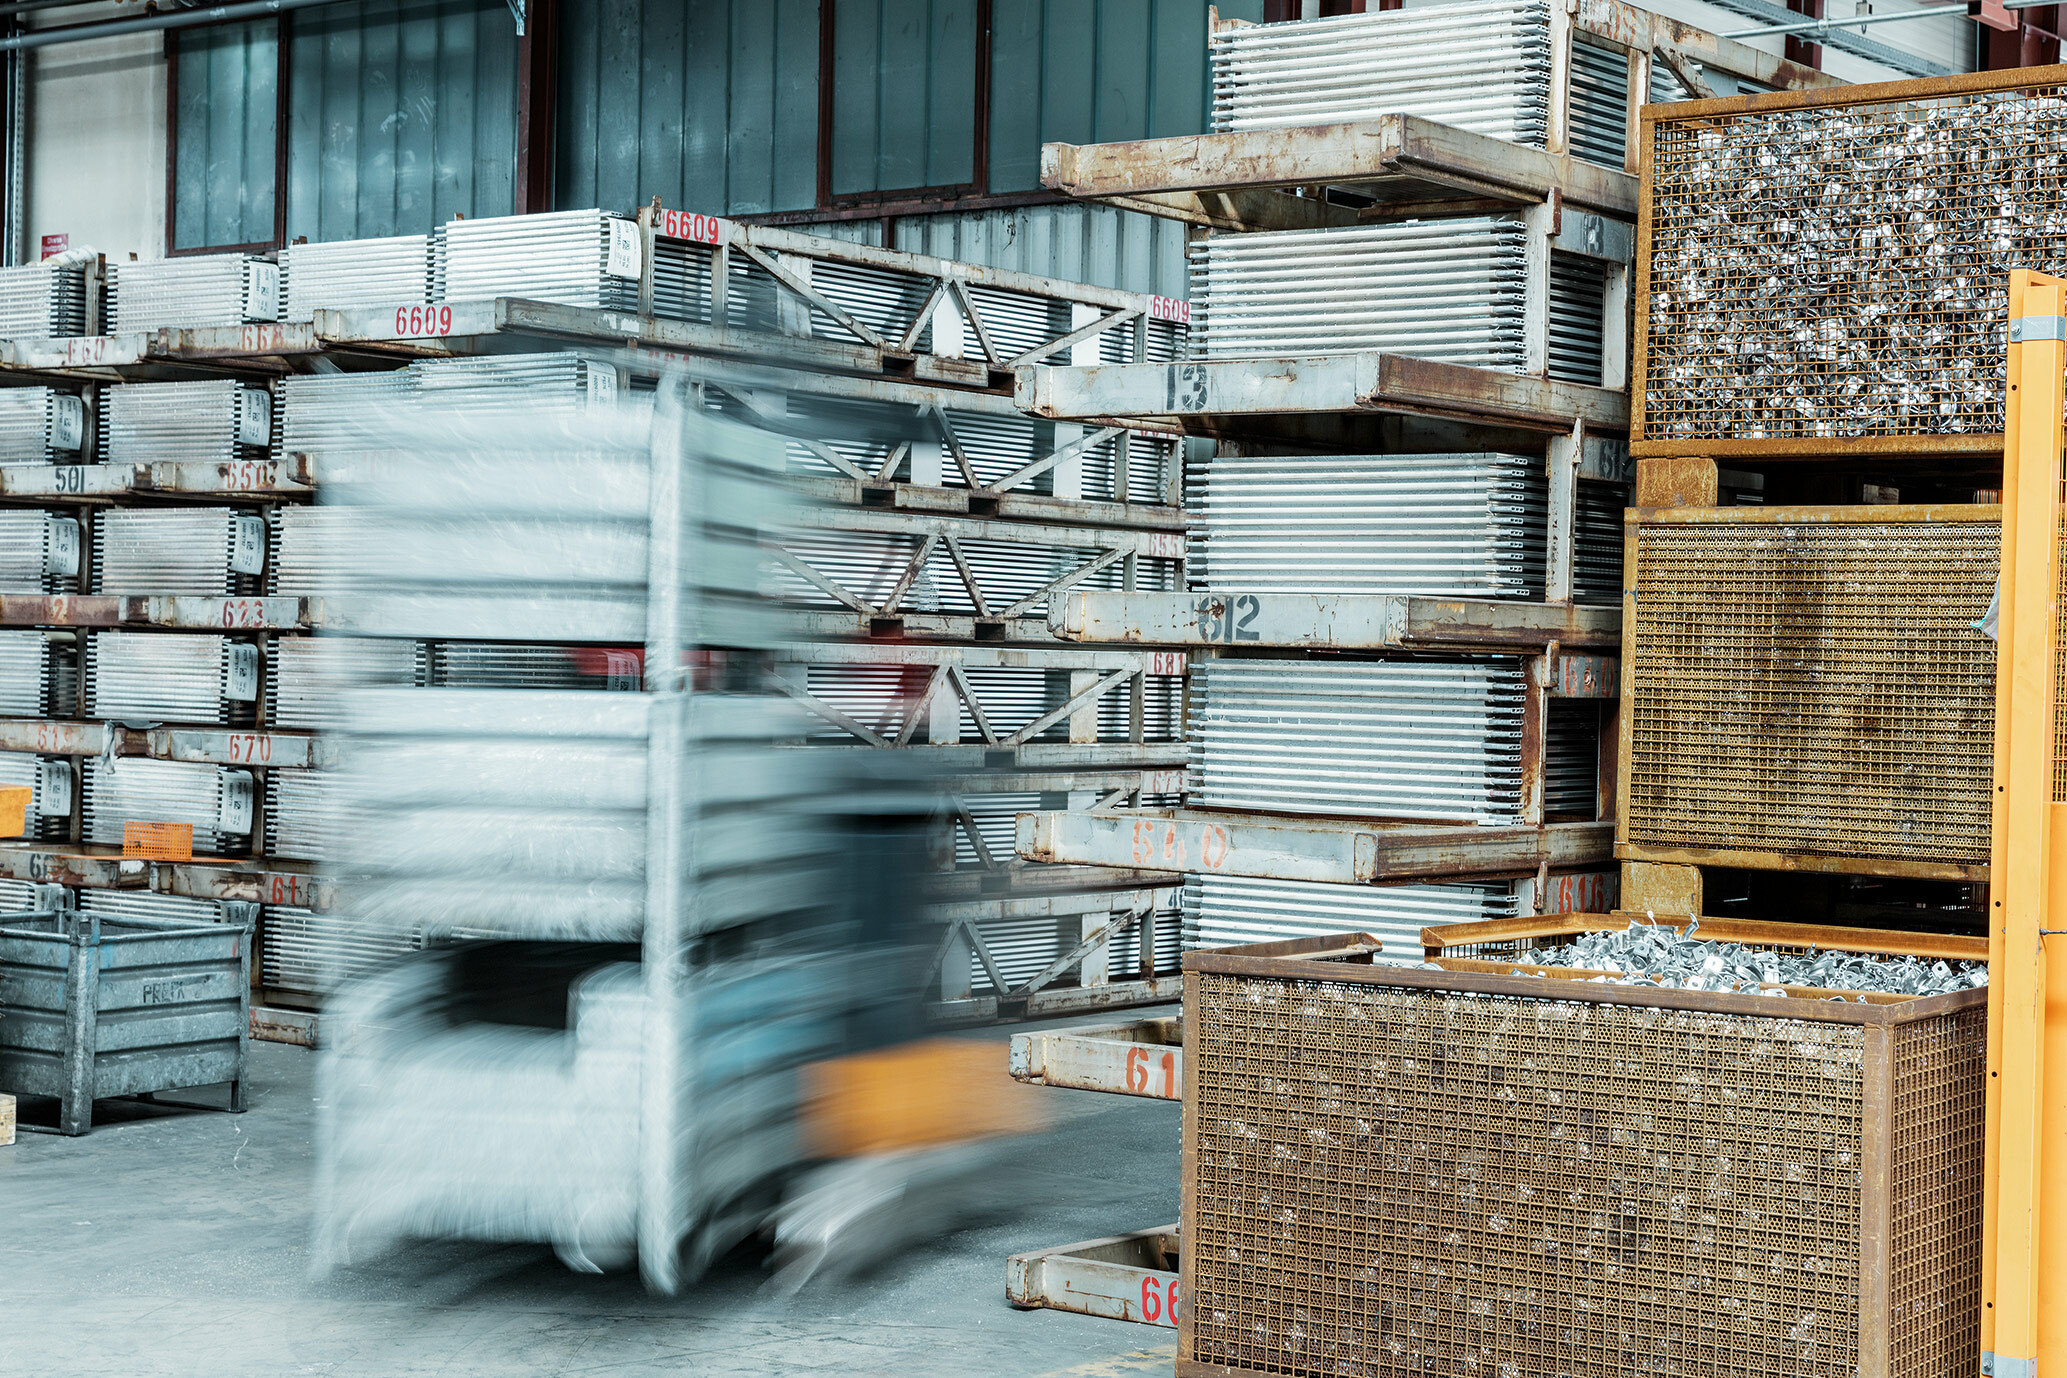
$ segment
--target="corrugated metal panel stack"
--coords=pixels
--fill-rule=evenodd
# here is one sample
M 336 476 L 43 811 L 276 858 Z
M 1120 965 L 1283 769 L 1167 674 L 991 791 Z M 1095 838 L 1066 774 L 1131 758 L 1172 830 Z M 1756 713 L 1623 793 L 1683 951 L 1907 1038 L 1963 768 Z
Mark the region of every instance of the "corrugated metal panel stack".
M 294 243 L 280 250 L 279 261 L 283 307 L 280 319 L 292 322 L 311 321 L 316 309 L 346 309 L 421 304 L 431 300 L 432 236 L 411 235 L 318 243 Z
M 279 267 L 274 262 L 251 254 L 185 256 L 145 262 L 115 262 L 107 266 L 107 329 L 113 335 L 169 328 L 197 328 L 230 326 L 278 320 L 280 301 Z
M 471 220 L 456 219 L 439 226 L 433 244 L 433 299 L 442 302 L 464 302 L 509 297 L 578 306 L 637 309 L 641 260 L 637 225 L 628 219 L 592 209 Z
M 0 390 L 0 464 L 48 465 L 74 462 L 84 440 L 84 407 L 78 395 L 44 386 L 30 386 Z
M 272 396 L 264 389 L 225 379 L 185 382 L 121 384 L 102 389 L 100 400 L 100 457 L 104 462 L 136 464 L 163 461 L 229 462 L 263 455 L 272 440 Z

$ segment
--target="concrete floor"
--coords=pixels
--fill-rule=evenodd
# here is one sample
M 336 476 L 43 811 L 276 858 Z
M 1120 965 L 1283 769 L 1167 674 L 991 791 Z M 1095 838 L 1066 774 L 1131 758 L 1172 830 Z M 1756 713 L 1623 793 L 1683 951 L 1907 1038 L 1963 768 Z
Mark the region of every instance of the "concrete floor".
M 1171 1371 L 1173 1332 L 1051 1311 L 1016 1312 L 1003 1300 L 1004 1260 L 1010 1253 L 1168 1223 L 1177 1217 L 1178 1107 L 1166 1102 L 1041 1089 L 1057 1113 L 1056 1129 L 1013 1152 L 1017 1207 L 986 1224 L 943 1237 L 863 1281 L 778 1299 L 762 1290 L 767 1275 L 753 1260 L 733 1260 L 678 1299 L 649 1297 L 632 1275 L 574 1275 L 542 1248 L 432 1245 L 320 1284 L 306 1275 L 313 1053 L 282 1045 L 254 1044 L 244 1116 L 101 1102 L 92 1134 L 78 1141 L 27 1133 L 0 1153 L 0 1375 L 241 1378 L 245 1375 L 672 1375 L 1023 1375 L 1118 1378 Z M 50 1118 L 48 1102 L 24 1107 L 24 1118 Z M 1002 1031 L 989 1032 L 1003 1076 Z

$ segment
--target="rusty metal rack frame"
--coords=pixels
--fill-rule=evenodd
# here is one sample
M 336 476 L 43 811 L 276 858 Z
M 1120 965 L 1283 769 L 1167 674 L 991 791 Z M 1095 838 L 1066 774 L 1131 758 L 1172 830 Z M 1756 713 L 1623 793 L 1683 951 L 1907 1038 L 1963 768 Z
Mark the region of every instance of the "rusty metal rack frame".
M 1858 110 L 1955 101 L 1960 98 L 2067 87 L 2067 66 L 2055 65 L 1912 79 L 1812 90 L 1790 90 L 1645 107 L 1641 112 L 1642 189 L 1638 216 L 1635 285 L 1635 352 L 1639 375 L 1631 412 L 1631 454 L 1638 457 L 1702 456 L 1721 460 L 1970 457 L 1992 460 L 2003 454 L 2002 433 L 1793 436 L 1754 437 L 1728 434 L 1683 438 L 1654 434 L 1657 419 L 1646 403 L 1647 360 L 1653 346 L 1651 324 L 1652 272 L 1658 229 L 1656 146 L 1666 130 L 1683 126 L 1718 137 L 1740 120 L 1793 112 Z M 1975 187 L 1995 185 L 1990 177 L 1964 174 Z M 1724 188 L 1711 186 L 1706 196 L 1723 194 Z
M 1102 1318 L 1175 1328 L 1180 1304 L 1178 1225 L 1172 1224 L 1153 1229 L 1012 1255 L 1007 1261 L 1007 1302 L 1019 1309 L 1058 1309 Z
M 1626 861 L 1985 882 L 1993 707 L 1993 644 L 1972 628 L 1987 608 L 2001 508 L 1994 505 L 1802 507 L 1629 508 L 1625 515 L 1625 588 L 1615 856 Z M 1776 567 L 1763 570 L 1741 559 L 1726 569 L 1718 552 L 1688 552 L 1700 573 L 1676 593 L 1648 584 L 1641 552 L 1646 533 L 1702 529 L 1759 533 L 1768 562 L 1793 543 L 1823 562 L 1826 582 L 1849 590 L 1843 607 L 1826 606 L 1829 590 Z M 1670 824 L 1660 808 L 1699 809 L 1688 794 L 1761 789 L 1785 794 L 1787 805 L 1760 810 L 1760 829 L 1724 846 L 1660 840 L 1652 829 Z M 1845 802 L 1870 789 L 1884 796 L 1873 816 L 1900 812 L 1885 797 L 1895 790 L 1962 791 L 1972 816 L 1919 819 L 1916 841 L 1845 833 Z M 1738 670 L 1772 675 L 1774 664 L 1793 665 L 1806 688 L 1796 688 L 1786 750 L 1774 744 L 1773 714 L 1786 712 L 1787 685 L 1717 680 Z M 1945 719 L 1933 735 L 1918 725 L 1915 698 L 1906 713 L 1878 706 L 1892 684 L 1927 697 Z M 1810 829 L 1827 843 L 1813 849 L 1758 843 L 1806 816 L 1824 820 Z M 1843 551 L 1809 549 L 1833 531 L 1842 532 L 1873 572 L 1845 572 Z M 1814 776 L 1813 758 L 1854 762 L 1856 778 Z M 1823 639 L 1830 666 L 1806 659 L 1824 645 L 1785 647 L 1789 635 Z M 1771 761 L 1745 758 L 1746 742 L 1764 743 Z M 1863 736 L 1864 724 L 1896 721 L 1905 727 Z M 1670 710 L 1655 707 L 1668 685 L 1680 685 Z M 1947 547 L 1937 554 L 1921 539 L 1926 533 Z M 1681 648 L 1690 641 L 1709 648 L 1691 657 Z
M 1016 1080 L 1030 1084 L 1122 1094 L 1151 1099 L 1178 1100 L 1183 1082 L 1182 1018 L 1167 1016 L 1108 1026 L 1087 1026 L 1014 1034 L 1009 1045 L 1009 1073 Z
M 1977 1348 L 1981 1268 L 1978 1231 L 1960 1226 L 1981 1203 L 1986 990 L 1865 1003 L 1373 965 L 1352 937 L 1292 959 L 1242 948 L 1187 953 L 1178 1378 L 1234 1378 L 1253 1373 L 1320 1374 L 1386 1352 L 1388 1318 L 1418 1317 L 1404 1361 L 1447 1371 L 1471 1356 L 1526 1372 L 1627 1373 L 1630 1347 L 1727 1347 L 1746 1372 L 1799 1372 L 1807 1325 L 1829 1375 L 1952 1371 Z M 1804 1199 L 1779 1216 L 1805 1233 L 1791 1246 L 1774 1240 L 1771 1177 L 1682 1247 L 1653 1186 L 1632 1187 L 1659 1136 L 1676 1145 L 1706 1130 L 1711 1153 L 1753 1161 L 1752 1138 L 1804 1158 L 1803 1175 L 1784 1190 Z M 1829 1301 L 1811 1304 L 1790 1280 L 1789 1304 L 1757 1309 L 1699 1281 L 1726 1260 L 1802 1247 L 1830 1260 L 1817 1275 Z M 1608 1227 L 1606 1248 L 1642 1252 L 1641 1268 L 1567 1268 L 1527 1256 L 1552 1241 L 1581 1250 L 1610 1209 L 1636 1217 Z M 1510 1231 L 1501 1208 L 1534 1188 L 1528 1165 L 1539 1153 L 1563 1191 L 1527 1231 Z M 1771 1102 L 1743 1088 L 1724 1147 L 1715 1147 L 1711 1097 L 1731 1094 L 1727 1079 L 1773 1087 Z M 1478 1297 L 1513 1276 L 1543 1278 L 1524 1306 L 1482 1305 Z M 1666 1265 L 1682 1276 L 1670 1308 L 1638 1300 Z M 1376 1294 L 1355 1300 L 1334 1281 L 1376 1267 Z M 1282 1218 L 1253 1204 L 1273 1184 L 1294 1181 Z M 1592 1169 L 1560 1171 L 1578 1124 Z M 1601 1056 L 1618 1058 L 1618 1078 L 1573 1083 Z M 1517 1039 L 1538 1050 L 1521 1085 L 1511 1068 Z M 1455 1283 L 1431 1290 L 1430 1253 L 1465 1265 L 1441 1274 Z M 1398 1134 L 1411 1164 L 1373 1172 Z M 1360 1103 L 1388 1107 L 1352 1138 Z M 1779 1058 L 1750 1058 L 1749 1041 L 1788 1048 Z M 1368 1070 L 1379 1057 L 1406 1062 L 1381 1078 Z M 1297 1352 L 1306 1336 L 1327 1359 Z M 1858 1159 L 1826 1152 L 1833 1137 Z M 1432 1067 L 1411 1063 L 1437 1045 Z M 1443 1211 L 1452 1191 L 1472 1199 Z
M 132 757 L 243 766 L 307 768 L 331 764 L 335 749 L 314 732 L 200 727 L 133 727 L 122 723 L 91 720 L 0 718 L 0 751 L 78 757 Z
M 1042 184 L 1064 193 L 1215 229 L 1306 229 L 1552 201 L 1630 219 L 1638 210 L 1637 112 L 1655 64 L 1670 69 L 1696 94 L 1712 94 L 1693 65 L 1743 76 L 1767 88 L 1813 88 L 1834 83 L 1827 75 L 1616 0 L 1551 4 L 1552 79 L 1549 122 L 1543 150 L 1468 132 L 1402 113 L 1351 123 L 1198 135 L 1095 145 L 1045 144 L 1042 156 Z M 1579 37 L 1626 54 L 1630 97 L 1625 118 L 1628 150 L 1619 170 L 1588 162 L 1567 153 L 1573 40 Z
M 1614 650 L 1620 643 L 1621 611 L 1618 607 L 1405 595 L 1322 595 L 1199 590 L 1166 593 L 1101 591 L 1072 592 L 1050 606 L 1049 626 L 1062 640 L 1211 648 L 1227 646 L 1237 622 L 1241 647 L 1268 649 L 1488 653 L 1540 652 L 1553 645 L 1572 651 Z

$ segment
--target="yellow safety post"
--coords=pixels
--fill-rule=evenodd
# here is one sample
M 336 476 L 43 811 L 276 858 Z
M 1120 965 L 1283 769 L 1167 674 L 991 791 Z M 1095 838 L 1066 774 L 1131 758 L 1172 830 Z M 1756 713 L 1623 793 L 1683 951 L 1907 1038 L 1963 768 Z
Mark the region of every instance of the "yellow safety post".
M 2063 426 L 2067 392 L 2067 281 L 2021 270 L 2011 273 L 2001 571 L 1997 599 L 1997 699 L 1990 905 L 1990 984 L 1981 1370 L 1995 1378 L 2067 1378 L 2067 979 L 2048 990 L 2047 945 L 2066 924 L 2067 868 L 2060 887 L 2049 886 L 2050 871 L 2067 865 L 2067 809 L 2055 782 L 2055 703 Z

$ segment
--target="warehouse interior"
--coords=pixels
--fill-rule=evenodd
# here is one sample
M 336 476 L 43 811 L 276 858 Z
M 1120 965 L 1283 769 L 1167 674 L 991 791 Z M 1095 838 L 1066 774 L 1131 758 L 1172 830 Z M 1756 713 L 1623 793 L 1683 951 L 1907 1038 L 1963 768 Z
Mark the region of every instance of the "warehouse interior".
M 4 0 L 0 15 L 0 1374 L 1020 1373 L 1056 1377 L 1428 1374 L 2067 1378 L 2067 997 L 2047 985 L 2067 803 L 2067 191 L 2062 6 L 2003 0 Z

